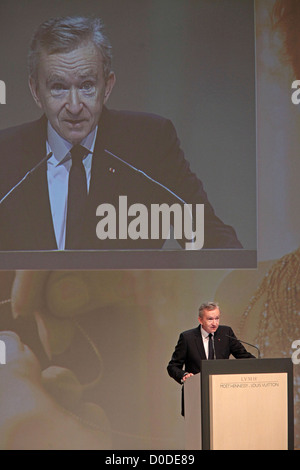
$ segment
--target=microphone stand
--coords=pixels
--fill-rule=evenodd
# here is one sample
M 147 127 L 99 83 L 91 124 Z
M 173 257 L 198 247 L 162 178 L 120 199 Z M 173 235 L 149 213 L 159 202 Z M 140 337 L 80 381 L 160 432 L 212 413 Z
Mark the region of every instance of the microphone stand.
M 40 162 L 25 174 L 23 178 L 14 186 L 10 189 L 6 195 L 0 200 L 0 205 L 4 202 L 7 197 L 24 182 L 29 175 L 33 173 L 36 169 L 46 161 L 51 158 L 51 156 L 54 154 L 51 152 L 43 158 Z
M 186 207 L 188 208 L 189 215 L 191 219 L 191 230 L 193 226 L 193 218 L 192 211 L 188 203 L 166 186 L 154 179 L 146 173 L 128 162 L 124 160 L 107 149 L 104 149 L 105 152 L 136 172 L 140 174 L 147 179 L 153 183 L 159 186 L 172 195 Z M 194 247 L 195 243 L 194 238 L 190 240 L 191 245 L 190 249 L 194 249 Z
M 261 359 L 261 354 L 259 348 L 257 346 L 242 340 L 241 340 L 229 335 L 225 335 L 228 337 L 235 340 L 248 345 L 249 346 L 250 346 L 254 348 L 258 351 L 258 359 Z

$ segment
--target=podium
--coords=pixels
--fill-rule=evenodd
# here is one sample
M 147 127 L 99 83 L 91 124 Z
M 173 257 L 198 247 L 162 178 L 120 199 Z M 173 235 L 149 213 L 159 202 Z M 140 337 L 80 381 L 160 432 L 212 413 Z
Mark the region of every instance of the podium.
M 294 446 L 293 377 L 293 364 L 291 359 L 235 359 L 231 360 L 201 360 L 201 372 L 188 379 L 184 385 L 184 404 L 186 449 L 224 450 L 292 450 Z

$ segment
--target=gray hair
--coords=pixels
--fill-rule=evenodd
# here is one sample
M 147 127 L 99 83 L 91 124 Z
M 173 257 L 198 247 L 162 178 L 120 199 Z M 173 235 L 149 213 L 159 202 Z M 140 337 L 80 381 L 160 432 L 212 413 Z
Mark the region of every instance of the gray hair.
M 106 82 L 111 71 L 112 55 L 112 48 L 110 42 L 104 33 L 104 27 L 100 18 L 80 17 L 75 17 L 63 17 L 51 18 L 40 25 L 32 37 L 28 55 L 28 70 L 31 77 L 36 80 L 40 53 L 42 49 L 49 54 L 62 53 L 70 52 L 77 48 L 82 42 L 92 41 L 102 54 L 104 78 Z
M 199 315 L 198 313 L 199 318 L 203 318 L 203 313 L 205 310 L 212 311 L 210 310 L 220 309 L 218 303 L 214 302 L 204 302 L 206 303 L 202 303 L 199 308 Z

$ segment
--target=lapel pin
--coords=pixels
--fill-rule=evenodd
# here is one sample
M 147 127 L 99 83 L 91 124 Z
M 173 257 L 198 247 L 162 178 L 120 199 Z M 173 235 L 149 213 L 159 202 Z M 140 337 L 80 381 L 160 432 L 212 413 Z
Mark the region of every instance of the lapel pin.
M 110 167 L 109 170 L 110 171 L 108 172 L 115 173 L 116 170 L 114 168 Z

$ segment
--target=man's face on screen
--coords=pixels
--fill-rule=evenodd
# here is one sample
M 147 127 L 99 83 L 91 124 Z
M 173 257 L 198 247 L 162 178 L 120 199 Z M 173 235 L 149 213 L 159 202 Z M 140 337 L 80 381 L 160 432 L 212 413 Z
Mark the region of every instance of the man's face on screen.
M 198 318 L 199 322 L 203 328 L 207 333 L 213 333 L 218 329 L 220 320 L 220 312 L 219 308 L 217 308 L 213 310 L 204 310 L 203 312 L 203 316 Z
M 47 54 L 45 51 L 41 51 L 37 72 L 37 79 L 30 78 L 29 83 L 32 94 L 38 106 L 43 110 L 51 124 L 59 135 L 74 145 L 81 142 L 97 125 L 104 105 L 107 101 L 115 81 L 115 77 L 112 72 L 106 81 L 104 77 L 102 55 L 92 42 L 88 42 L 71 51 L 64 53 Z

